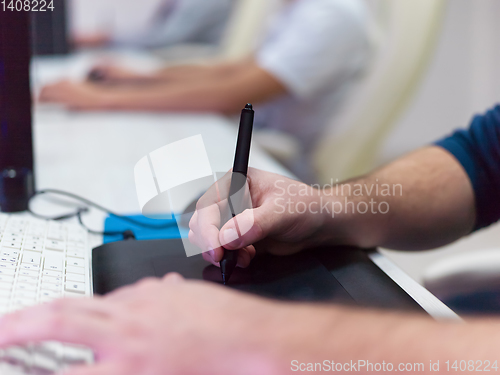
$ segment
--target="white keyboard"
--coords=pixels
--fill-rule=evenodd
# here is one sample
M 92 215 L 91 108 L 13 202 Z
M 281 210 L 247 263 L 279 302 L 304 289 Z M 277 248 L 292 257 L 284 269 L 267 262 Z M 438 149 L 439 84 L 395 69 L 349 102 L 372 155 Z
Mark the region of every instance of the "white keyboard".
M 90 237 L 86 230 L 77 224 L 36 219 L 26 214 L 10 215 L 0 213 L 0 315 L 59 298 L 92 296 L 90 265 L 91 250 Z M 0 351 L 0 374 L 51 374 L 71 364 L 92 361 L 91 352 L 82 348 L 54 343 L 44 343 L 21 348 L 11 348 Z

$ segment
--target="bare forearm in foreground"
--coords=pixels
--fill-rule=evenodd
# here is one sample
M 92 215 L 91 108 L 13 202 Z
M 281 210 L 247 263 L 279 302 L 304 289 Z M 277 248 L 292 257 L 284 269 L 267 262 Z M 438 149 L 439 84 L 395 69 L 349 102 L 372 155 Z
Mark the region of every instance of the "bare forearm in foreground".
M 354 364 L 358 373 L 393 373 L 400 364 L 413 366 L 411 373 L 427 374 L 432 373 L 430 366 L 439 362 L 440 372 L 446 372 L 446 360 L 451 367 L 455 360 L 474 363 L 474 368 L 480 363 L 485 364 L 487 360 L 492 366 L 498 358 L 497 348 L 500 343 L 500 323 L 496 320 L 475 320 L 467 323 L 437 322 L 426 317 L 384 312 L 354 310 L 342 308 L 303 306 L 294 308 L 295 320 L 303 323 L 287 326 L 295 328 L 288 331 L 288 337 L 281 337 L 281 343 L 290 343 L 285 346 L 287 353 L 280 356 L 289 366 L 282 374 L 292 373 L 291 369 L 295 369 L 302 364 L 321 364 L 324 372 L 333 363 Z M 373 365 L 385 363 L 386 372 L 368 368 L 368 362 Z

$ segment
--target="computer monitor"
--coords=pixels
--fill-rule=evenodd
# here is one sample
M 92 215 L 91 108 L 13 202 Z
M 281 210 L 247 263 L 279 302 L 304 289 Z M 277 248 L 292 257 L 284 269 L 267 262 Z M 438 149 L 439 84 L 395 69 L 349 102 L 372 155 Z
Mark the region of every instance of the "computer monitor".
M 16 212 L 26 210 L 29 197 L 33 194 L 34 189 L 33 166 L 32 127 L 31 109 L 32 105 L 30 89 L 30 61 L 31 57 L 30 18 L 30 12 L 0 11 L 0 210 L 4 212 Z
M 58 55 L 67 54 L 70 50 L 68 37 L 67 12 L 66 0 L 52 0 L 50 10 L 43 11 L 31 12 L 32 46 L 33 55 Z

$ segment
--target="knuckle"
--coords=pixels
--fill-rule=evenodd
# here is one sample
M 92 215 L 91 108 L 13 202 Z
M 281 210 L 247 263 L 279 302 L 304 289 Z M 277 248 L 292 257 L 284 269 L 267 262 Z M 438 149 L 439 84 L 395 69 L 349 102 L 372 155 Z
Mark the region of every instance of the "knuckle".
M 265 232 L 263 228 L 260 223 L 256 220 L 253 221 L 251 228 L 248 232 L 253 232 L 256 238 L 262 238 L 265 236 Z
M 191 229 L 188 234 L 188 238 L 190 242 L 194 245 L 196 245 L 196 236 L 195 234 Z
M 58 299 L 54 301 L 49 305 L 49 306 L 52 313 L 58 313 L 62 311 L 66 308 L 68 301 L 64 299 Z
M 196 220 L 195 215 L 193 215 L 193 216 L 190 220 L 188 225 L 190 230 L 193 231 L 195 230 L 197 222 L 197 218 Z
M 158 280 L 155 278 L 151 277 L 147 277 L 138 282 L 140 287 L 146 288 L 151 287 L 152 287 L 158 284 Z
M 206 205 L 204 201 L 204 197 L 203 197 L 199 199 L 196 204 L 196 211 L 199 211 L 203 209 L 205 205 Z
M 52 332 L 62 330 L 64 330 L 67 325 L 68 319 L 64 314 L 58 313 L 55 313 L 51 314 L 47 321 L 46 326 L 47 330 Z

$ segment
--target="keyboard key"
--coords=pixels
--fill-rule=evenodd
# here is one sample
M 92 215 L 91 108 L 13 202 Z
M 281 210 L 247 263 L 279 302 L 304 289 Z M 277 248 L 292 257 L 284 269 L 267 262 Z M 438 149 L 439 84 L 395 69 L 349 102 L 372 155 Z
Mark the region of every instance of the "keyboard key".
M 31 291 L 35 291 L 37 290 L 37 286 L 29 283 L 26 283 L 18 282 L 15 289 L 16 291 L 21 290 Z
M 39 281 L 38 277 L 32 277 L 24 276 L 20 276 L 17 281 L 19 282 L 17 283 L 26 283 L 36 285 L 38 285 Z
M 68 273 L 67 275 L 66 273 L 66 281 L 74 281 L 83 283 L 87 280 L 85 280 L 85 276 L 81 274 Z
M 62 290 L 58 290 L 42 289 L 40 292 L 40 297 L 42 300 L 45 299 L 51 300 L 56 299 L 62 296 Z
M 47 249 L 59 251 L 64 251 L 65 249 L 65 243 L 61 241 L 52 240 L 48 240 L 45 244 L 45 248 Z
M 0 288 L 1 290 L 5 290 L 10 291 L 12 289 L 13 285 L 13 279 L 12 282 L 5 282 L 1 281 L 0 284 Z
M 21 251 L 20 249 L 8 248 L 2 248 L 1 250 L 1 254 L 5 254 L 5 256 L 10 256 L 14 257 L 15 256 L 19 256 L 19 255 Z
M 34 294 L 34 293 L 26 297 L 24 297 L 22 293 L 27 294 L 31 292 L 20 292 L 18 297 L 17 293 L 14 298 L 12 300 L 12 304 L 14 308 L 14 310 L 18 310 L 23 308 L 32 306 L 36 304 L 36 298 L 31 296 L 36 294 Z
M 94 361 L 94 356 L 92 351 L 82 346 L 70 345 L 65 344 L 63 347 L 63 354 L 61 359 L 62 361 L 71 365 L 76 365 L 80 364 L 82 365 L 86 364 L 90 364 Z
M 69 257 L 67 259 L 67 265 L 70 266 L 80 267 L 84 268 L 85 266 L 85 262 L 81 259 Z
M 80 293 L 65 291 L 64 296 L 64 298 L 77 298 L 81 299 L 82 298 L 87 298 L 88 296 L 84 293 Z
M 0 269 L 10 269 L 15 270 L 17 268 L 17 264 L 15 263 L 10 262 L 8 263 L 0 262 Z
M 63 270 L 63 261 L 62 257 L 51 256 L 47 256 L 45 257 L 44 268 L 45 270 L 49 270 L 62 272 Z
M 15 275 L 15 269 L 4 268 L 0 267 L 0 275 Z
M 38 277 L 39 273 L 39 271 L 35 270 L 22 269 L 19 271 L 19 275 L 21 276 Z
M 23 250 L 27 250 L 31 251 L 42 252 L 43 250 L 43 246 L 38 244 L 26 244 L 23 246 Z
M 2 242 L 2 247 L 10 248 L 21 249 L 21 242 Z
M 38 352 L 50 357 L 57 359 L 61 357 L 62 357 L 63 346 L 61 343 L 52 341 L 47 341 L 33 346 L 33 351 Z
M 28 301 L 24 303 L 35 304 L 36 302 L 36 297 L 37 295 L 35 291 L 20 290 L 16 290 L 15 292 L 14 290 L 14 299 L 26 301 Z
M 69 292 L 78 293 L 84 294 L 86 290 L 85 284 L 84 283 L 69 281 L 71 282 L 66 282 L 65 290 Z
M 47 236 L 48 239 L 56 241 L 63 241 L 65 238 L 65 233 L 57 231 L 49 231 L 49 232 Z
M 0 275 L 0 282 L 2 282 L 13 283 L 14 281 L 14 276 L 12 275 Z M 77 279 L 76 281 L 78 281 Z
M 25 245 L 38 245 L 43 246 L 44 242 L 43 239 L 39 239 L 35 240 L 33 238 L 29 238 L 27 237 L 24 242 Z
M 0 256 L 0 262 L 5 263 L 15 263 L 13 264 L 17 263 L 17 257 L 6 257 Z
M 62 276 L 60 277 L 55 277 L 45 276 L 42 278 L 42 282 L 44 283 L 61 284 L 62 284 L 64 280 L 63 280 Z
M 84 275 L 85 273 L 85 269 L 80 267 L 70 266 L 68 265 L 66 268 L 66 272 L 67 274 L 72 273 Z
M 57 372 L 60 368 L 57 358 L 45 355 L 40 352 L 34 351 L 32 354 L 32 358 L 31 371 L 38 375 L 38 373 L 45 374 L 53 373 Z
M 22 263 L 27 264 L 33 265 L 40 266 L 41 260 L 41 256 L 39 253 L 31 252 L 26 251 L 26 252 L 23 253 L 22 262 Z
M 84 259 L 85 258 L 85 254 L 83 252 L 77 251 L 72 251 L 68 250 L 67 252 L 67 256 L 69 257 L 78 258 Z
M 22 236 L 20 235 L 14 235 L 10 234 L 10 235 L 3 236 L 2 239 L 3 242 L 17 243 L 21 243 L 22 241 Z
M 62 284 L 55 284 L 44 282 L 42 282 L 41 289 L 41 290 L 46 291 L 50 291 L 61 292 L 62 290 Z
M 63 273 L 59 271 L 45 270 L 41 272 L 44 277 L 46 276 L 55 277 L 63 277 Z
M 38 272 L 39 269 L 40 271 L 40 267 L 39 265 L 31 264 L 21 264 L 20 269 L 23 270 L 36 270 Z
M 84 243 L 67 242 L 67 249 L 71 251 L 85 251 L 85 247 Z
M 42 244 L 44 239 L 43 237 L 35 235 L 28 235 L 27 237 L 26 235 L 26 240 L 24 240 L 28 243 Z
M 24 233 L 24 228 L 17 227 L 9 227 L 7 228 L 6 228 L 4 236 L 8 237 L 15 236 L 22 236 Z
M 27 365 L 30 361 L 30 354 L 27 348 L 17 347 L 9 347 L 4 350 L 4 358 L 10 362 L 12 364 Z
M 17 258 L 19 254 L 19 250 L 8 248 L 4 248 L 6 249 L 3 249 L 0 255 L 0 257 L 11 258 L 15 257 Z

